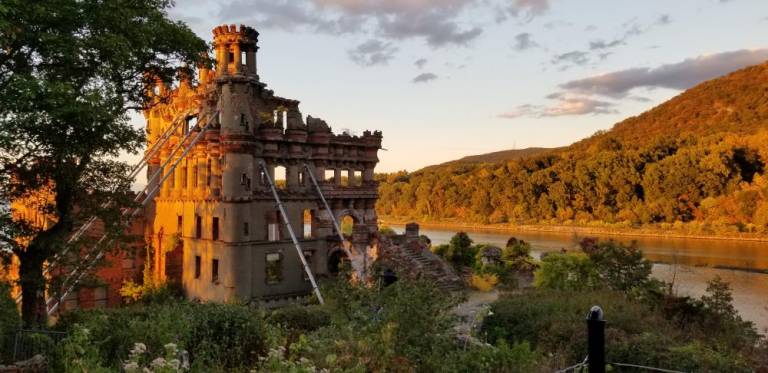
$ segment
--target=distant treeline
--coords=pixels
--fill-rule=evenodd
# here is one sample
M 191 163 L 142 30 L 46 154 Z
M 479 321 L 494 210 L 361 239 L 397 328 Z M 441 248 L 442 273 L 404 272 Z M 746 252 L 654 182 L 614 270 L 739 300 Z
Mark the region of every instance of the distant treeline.
M 705 83 L 640 116 L 628 119 L 618 124 L 610 131 L 598 133 L 569 147 L 507 162 L 476 164 L 451 163 L 410 173 L 404 171 L 378 176 L 380 197 L 377 207 L 379 214 L 428 221 L 459 221 L 481 223 L 554 224 L 600 224 L 632 227 L 654 224 L 667 228 L 684 226 L 700 233 L 752 232 L 768 233 L 768 177 L 764 174 L 768 159 L 768 68 L 765 64 L 746 69 L 722 78 Z

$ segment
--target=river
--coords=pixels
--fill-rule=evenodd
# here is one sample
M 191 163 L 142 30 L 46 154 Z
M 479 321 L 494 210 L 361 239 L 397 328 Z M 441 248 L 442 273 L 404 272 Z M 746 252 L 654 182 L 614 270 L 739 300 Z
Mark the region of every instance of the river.
M 757 271 L 768 271 L 768 243 L 762 242 L 731 240 L 650 237 L 613 237 L 603 236 L 602 239 L 611 239 L 628 243 L 635 240 L 643 251 L 646 257 L 654 262 L 652 275 L 661 280 L 674 283 L 674 289 L 678 294 L 699 297 L 705 293 L 706 283 L 717 275 L 732 285 L 734 305 L 744 319 L 754 322 L 761 332 L 768 334 L 768 275 Z M 549 232 L 506 232 L 475 230 L 465 230 L 475 243 L 485 243 L 503 247 L 509 238 L 513 236 L 531 243 L 534 257 L 539 257 L 542 253 L 577 248 L 577 242 L 583 235 Z M 446 244 L 458 230 L 437 228 L 421 228 L 421 234 L 428 236 L 434 245 Z M 392 228 L 399 233 L 403 232 L 404 226 L 393 224 Z

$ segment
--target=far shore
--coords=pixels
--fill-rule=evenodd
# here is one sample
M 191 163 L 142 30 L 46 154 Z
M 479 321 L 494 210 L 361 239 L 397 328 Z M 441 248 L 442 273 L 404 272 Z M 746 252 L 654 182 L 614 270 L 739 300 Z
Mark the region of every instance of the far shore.
M 590 235 L 636 237 L 647 237 L 693 239 L 710 240 L 734 240 L 758 242 L 768 242 L 768 236 L 747 233 L 739 234 L 708 235 L 704 234 L 694 234 L 650 228 L 617 228 L 564 225 L 520 225 L 498 224 L 481 224 L 450 222 L 429 222 L 386 216 L 379 216 L 379 224 L 383 226 L 392 225 L 402 225 L 413 222 L 418 223 L 421 227 L 451 230 L 467 230 L 501 232 L 539 232 Z

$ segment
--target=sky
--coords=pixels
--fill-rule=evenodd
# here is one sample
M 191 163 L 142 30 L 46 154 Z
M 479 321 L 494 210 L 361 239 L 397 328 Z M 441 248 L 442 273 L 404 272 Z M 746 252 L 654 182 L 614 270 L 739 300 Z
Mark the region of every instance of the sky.
M 383 130 L 384 140 L 377 172 L 408 171 L 470 155 L 515 148 L 564 146 L 602 130 L 627 117 L 640 114 L 704 80 L 768 60 L 768 0 L 280 0 L 230 0 L 224 1 L 178 0 L 168 15 L 185 23 L 203 39 L 211 42 L 211 30 L 218 24 L 245 24 L 259 30 L 258 75 L 277 95 L 300 100 L 303 114 L 325 119 L 335 131 L 348 130 L 358 134 L 367 129 Z M 132 120 L 135 126 L 144 126 L 143 117 L 136 115 Z

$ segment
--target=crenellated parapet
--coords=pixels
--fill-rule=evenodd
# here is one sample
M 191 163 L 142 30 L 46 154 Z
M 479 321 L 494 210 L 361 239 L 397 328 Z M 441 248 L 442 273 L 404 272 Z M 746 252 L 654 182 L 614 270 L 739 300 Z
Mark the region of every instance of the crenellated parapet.
M 216 76 L 235 75 L 243 75 L 257 77 L 256 54 L 258 50 L 258 38 L 259 34 L 255 29 L 242 25 L 238 26 L 234 25 L 224 25 L 216 27 L 213 31 L 214 37 L 214 48 L 216 55 Z

